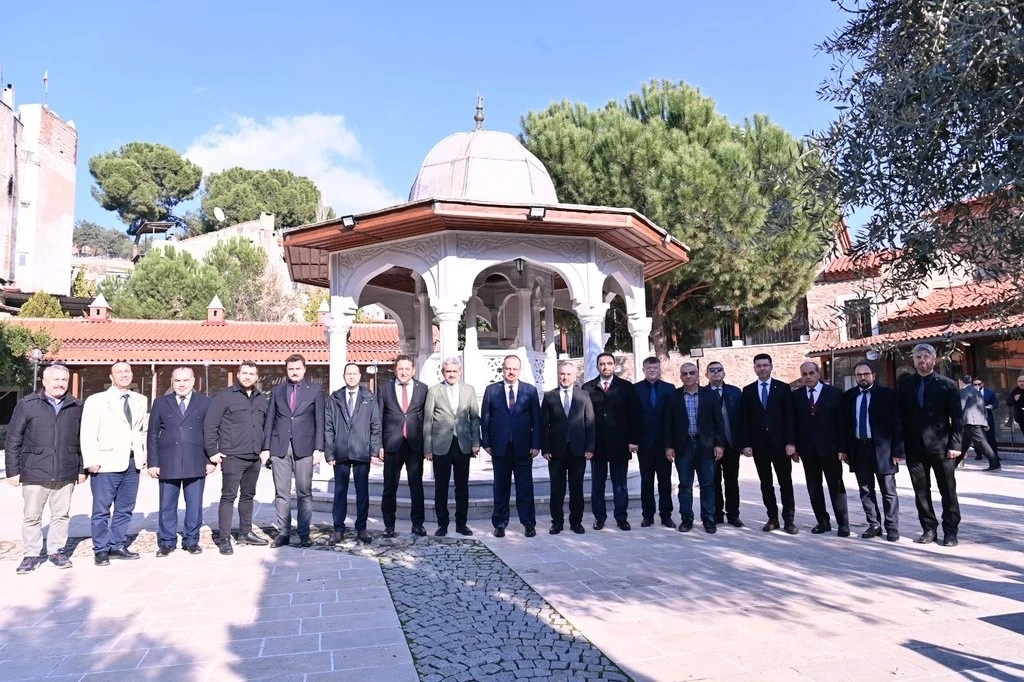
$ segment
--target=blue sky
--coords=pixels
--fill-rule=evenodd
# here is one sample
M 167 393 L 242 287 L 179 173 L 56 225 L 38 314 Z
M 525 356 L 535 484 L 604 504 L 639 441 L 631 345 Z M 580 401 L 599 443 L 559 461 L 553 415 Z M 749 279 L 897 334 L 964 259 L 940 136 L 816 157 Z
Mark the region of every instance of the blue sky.
M 11 26 L 0 45 L 4 81 L 15 84 L 17 104 L 42 101 L 42 72 L 49 72 L 49 104 L 62 118 L 74 120 L 80 135 L 76 216 L 123 228 L 114 214 L 102 210 L 91 197 L 88 158 L 134 140 L 165 143 L 194 158 L 208 172 L 232 166 L 281 167 L 314 177 L 330 204 L 341 214 L 374 208 L 404 199 L 420 163 L 433 144 L 452 132 L 471 129 L 477 91 L 485 96 L 486 128 L 519 133 L 519 116 L 565 98 L 597 106 L 628 94 L 649 78 L 684 80 L 715 99 L 719 110 L 733 120 L 764 112 L 798 136 L 827 125 L 836 112 L 816 97 L 817 86 L 828 75 L 829 59 L 814 47 L 845 20 L 834 4 L 825 0 L 624 3 L 605 0 L 489 3 L 440 0 L 432 3 L 272 2 L 174 2 L 171 14 L 165 4 L 137 2 L 62 2 L 17 2 L 5 10 Z

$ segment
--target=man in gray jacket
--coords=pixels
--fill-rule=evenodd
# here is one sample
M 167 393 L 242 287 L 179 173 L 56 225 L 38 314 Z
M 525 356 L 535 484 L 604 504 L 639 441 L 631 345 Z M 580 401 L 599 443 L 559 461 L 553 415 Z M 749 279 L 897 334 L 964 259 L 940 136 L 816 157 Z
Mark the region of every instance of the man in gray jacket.
M 986 471 L 997 471 L 1001 469 L 1001 463 L 985 436 L 989 428 L 987 412 L 982 395 L 972 386 L 972 377 L 964 374 L 959 380 L 961 405 L 963 409 L 963 424 L 962 449 L 957 461 L 958 466 L 964 457 L 964 453 L 968 447 L 973 446 L 976 453 L 988 459 L 989 465 Z

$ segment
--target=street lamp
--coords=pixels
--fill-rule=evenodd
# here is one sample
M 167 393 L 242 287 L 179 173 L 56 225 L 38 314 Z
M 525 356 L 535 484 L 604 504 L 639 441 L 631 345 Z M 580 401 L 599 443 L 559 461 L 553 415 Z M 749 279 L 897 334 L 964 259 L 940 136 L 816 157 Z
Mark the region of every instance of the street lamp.
M 44 352 L 38 348 L 33 348 L 30 355 L 30 360 L 33 365 L 33 385 L 32 390 L 35 391 L 37 386 L 38 374 L 38 367 L 44 356 Z

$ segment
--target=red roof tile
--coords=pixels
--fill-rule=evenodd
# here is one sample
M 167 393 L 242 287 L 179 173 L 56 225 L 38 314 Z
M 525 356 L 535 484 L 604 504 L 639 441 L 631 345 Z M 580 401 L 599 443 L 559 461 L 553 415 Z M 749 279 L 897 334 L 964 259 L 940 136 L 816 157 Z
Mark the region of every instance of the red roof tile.
M 144 320 L 113 319 L 102 324 L 82 318 L 63 319 L 11 318 L 7 322 L 46 331 L 61 344 L 58 351 L 47 356 L 48 360 L 77 364 L 104 364 L 122 360 L 134 363 L 203 363 L 232 364 L 247 360 L 265 364 L 280 363 L 290 353 L 302 353 L 310 364 L 328 364 L 329 350 L 325 325 L 314 323 L 282 323 L 229 321 L 224 324 L 208 325 L 204 321 Z M 362 364 L 389 364 L 400 351 L 397 326 L 394 322 L 354 323 L 348 339 L 348 360 Z
M 973 282 L 963 285 L 933 291 L 904 310 L 892 315 L 889 319 L 905 320 L 910 317 L 923 317 L 939 313 L 945 313 L 953 310 L 963 311 L 997 304 L 1017 295 L 1018 291 L 1015 284 L 1009 280 L 988 280 L 979 283 Z
M 1014 315 L 1007 317 L 990 317 L 959 322 L 951 324 L 943 323 L 923 326 L 880 334 L 858 339 L 845 341 L 835 346 L 834 350 L 838 351 L 862 349 L 874 346 L 893 344 L 902 345 L 914 342 L 922 342 L 932 340 L 941 340 L 948 336 L 955 336 L 959 337 L 982 334 L 991 332 L 1024 328 L 1024 315 Z M 812 342 L 807 354 L 825 354 L 831 351 L 826 341 L 823 339 Z
M 836 281 L 876 275 L 886 260 L 882 253 L 870 253 L 861 255 L 843 255 L 827 263 L 821 272 L 827 280 Z

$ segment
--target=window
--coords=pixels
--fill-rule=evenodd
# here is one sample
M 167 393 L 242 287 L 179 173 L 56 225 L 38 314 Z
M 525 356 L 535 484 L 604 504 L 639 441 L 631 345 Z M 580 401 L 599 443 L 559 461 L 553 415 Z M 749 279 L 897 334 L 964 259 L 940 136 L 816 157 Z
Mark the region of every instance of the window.
M 23 267 L 27 266 L 28 254 L 26 253 L 18 253 L 18 266 Z
M 846 300 L 843 307 L 846 326 L 846 337 L 850 340 L 865 338 L 872 335 L 871 305 L 869 298 Z

